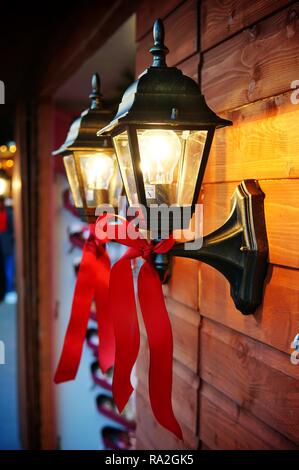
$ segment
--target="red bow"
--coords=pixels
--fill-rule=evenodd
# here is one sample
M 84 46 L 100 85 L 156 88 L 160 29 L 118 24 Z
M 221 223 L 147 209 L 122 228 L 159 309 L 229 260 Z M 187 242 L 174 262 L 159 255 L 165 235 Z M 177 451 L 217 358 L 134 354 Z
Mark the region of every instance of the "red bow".
M 165 305 L 161 283 L 157 272 L 152 262 L 152 254 L 157 253 L 166 253 L 171 249 L 174 243 L 173 238 L 163 240 L 155 245 L 140 237 L 134 240 L 129 238 L 126 230 L 124 239 L 122 228 L 128 228 L 128 222 L 124 219 L 119 226 L 114 226 L 115 232 L 111 238 L 120 243 L 130 247 L 127 251 L 112 268 L 110 274 L 108 314 L 113 321 L 116 347 L 113 382 L 113 394 L 116 405 L 121 413 L 133 390 L 130 379 L 132 369 L 136 361 L 139 349 L 140 337 L 131 264 L 131 260 L 141 256 L 144 260 L 138 278 L 138 297 L 148 338 L 150 354 L 149 387 L 150 400 L 153 412 L 158 422 L 182 440 L 182 431 L 174 415 L 171 401 L 172 379 L 173 342 L 171 325 Z M 95 231 L 96 236 L 102 239 L 107 236 L 107 219 L 115 216 L 108 214 L 98 219 Z
M 0 210 L 0 233 L 7 231 L 7 227 L 8 223 L 7 218 L 8 220 L 7 213 L 6 209 L 2 209 L 4 210 Z
M 54 381 L 59 383 L 74 379 L 76 376 L 80 361 L 92 302 L 94 298 L 96 303 L 97 319 L 100 339 L 99 346 L 99 362 L 102 369 L 106 370 L 113 365 L 115 352 L 115 346 L 113 328 L 111 317 L 108 314 L 108 292 L 110 272 L 110 261 L 104 245 L 107 240 L 98 241 L 95 237 L 95 224 L 90 224 L 90 235 L 84 246 L 82 259 L 80 265 L 73 300 L 71 314 L 58 367 L 55 374 Z

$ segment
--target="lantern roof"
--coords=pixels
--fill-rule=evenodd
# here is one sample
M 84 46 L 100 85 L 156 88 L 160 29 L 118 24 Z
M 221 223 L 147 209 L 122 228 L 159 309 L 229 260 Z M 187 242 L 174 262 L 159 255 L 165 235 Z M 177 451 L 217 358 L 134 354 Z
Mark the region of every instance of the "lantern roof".
M 220 127 L 231 125 L 231 121 L 218 117 L 207 105 L 204 97 L 201 93 L 198 84 L 176 67 L 168 67 L 165 58 L 169 50 L 164 43 L 164 28 L 162 20 L 158 19 L 154 24 L 153 31 L 154 45 L 150 50 L 153 56 L 153 64 L 140 75 L 136 81 L 132 83 L 123 96 L 116 115 L 110 124 L 99 131 L 97 135 L 102 135 L 119 125 L 124 124 L 140 125 L 145 124 L 152 125 L 195 126 L 205 126 Z
M 92 91 L 89 97 L 91 101 L 90 107 L 81 113 L 81 114 L 71 125 L 65 141 L 60 148 L 52 152 L 52 155 L 64 154 L 76 150 L 87 150 L 91 148 L 108 148 L 112 147 L 111 138 L 107 136 L 100 138 L 96 135 L 98 129 L 100 125 L 105 125 L 111 117 L 110 111 L 103 109 L 102 102 L 102 96 L 100 92 L 100 81 L 99 74 L 93 74 L 91 82 L 92 86 Z

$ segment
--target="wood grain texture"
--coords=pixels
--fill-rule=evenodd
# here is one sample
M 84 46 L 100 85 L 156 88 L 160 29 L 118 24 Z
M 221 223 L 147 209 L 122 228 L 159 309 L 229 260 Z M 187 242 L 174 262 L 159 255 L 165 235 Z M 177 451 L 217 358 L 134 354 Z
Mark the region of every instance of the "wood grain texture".
M 173 264 L 171 274 L 171 278 L 168 285 L 168 295 L 175 300 L 195 310 L 199 309 L 198 308 L 198 288 L 197 284 L 198 272 L 198 263 L 197 261 L 184 258 L 173 258 Z
M 171 450 L 196 449 L 198 445 L 198 437 L 182 424 L 181 426 L 183 432 L 184 440 L 182 441 L 178 439 L 171 433 L 164 428 L 162 428 L 156 420 L 152 413 L 147 391 L 140 383 L 139 383 L 136 395 L 137 421 L 137 429 L 136 433 L 138 442 L 139 433 L 142 441 L 147 445 L 149 449 L 160 450 Z
M 137 11 L 136 26 L 136 40 L 139 41 L 147 33 L 152 30 L 153 24 L 155 19 L 159 18 L 163 19 L 177 7 L 184 0 L 169 0 L 165 1 L 157 0 L 143 0 L 138 7 Z
M 277 14 L 260 22 L 252 28 L 242 32 L 205 53 L 202 74 L 202 88 L 208 104 L 214 111 L 222 111 L 235 108 L 262 98 L 273 96 L 289 90 L 291 82 L 299 77 L 299 57 L 298 53 L 299 33 L 299 3 L 297 2 Z
M 299 448 L 295 444 L 277 432 L 255 417 L 248 413 L 243 409 L 207 383 L 203 383 L 201 390 L 200 403 L 200 438 L 211 450 L 272 450 L 285 449 L 294 450 Z
M 173 382 L 172 401 L 175 414 L 180 424 L 184 424 L 195 436 L 197 429 L 197 417 L 198 399 L 199 377 L 188 369 L 175 360 L 173 362 Z M 147 342 L 142 339 L 136 370 L 138 380 L 146 391 L 148 390 L 149 353 L 148 352 Z
M 184 75 L 186 75 L 191 78 L 197 82 L 198 82 L 199 75 L 199 71 L 200 57 L 199 53 L 197 53 L 192 56 L 180 63 L 179 63 L 177 67 L 182 71 Z
M 167 63 L 170 67 L 183 61 L 197 52 L 198 48 L 197 21 L 197 2 L 194 0 L 189 0 L 185 2 L 170 15 L 167 18 L 164 23 L 165 27 L 165 43 L 169 49 L 169 53 L 167 56 Z M 136 76 L 143 72 L 146 68 L 150 66 L 152 62 L 152 57 L 149 51 L 153 44 L 152 32 L 149 32 L 138 44 L 136 55 Z
M 265 179 L 280 178 L 299 178 L 299 135 L 298 131 L 299 105 L 292 104 L 291 97 L 293 91 L 275 97 L 259 101 L 233 111 L 225 113 L 222 116 L 233 121 L 233 126 L 220 129 L 216 131 L 207 166 L 205 177 L 205 182 L 211 182 L 234 181 L 247 178 Z
M 291 3 L 291 0 L 255 0 L 254 2 L 251 0 L 203 0 L 201 7 L 201 45 L 203 51 L 214 46 L 216 44 L 223 41 L 230 36 L 241 30 L 250 26 L 259 21 L 266 16 Z
M 244 336 L 207 319 L 204 319 L 201 327 L 200 358 L 201 378 L 232 400 L 242 409 L 258 418 L 272 428 L 277 430 L 297 445 L 299 445 L 299 368 L 290 362 L 290 356 Z
M 278 349 L 288 354 L 291 352 L 290 345 L 298 331 L 299 327 L 299 270 L 289 269 L 274 266 L 269 267 L 268 274 L 265 285 L 264 299 L 262 304 L 257 310 L 254 315 L 244 316 L 236 309 L 231 298 L 229 285 L 225 278 L 217 271 L 211 267 L 202 263 L 200 266 L 199 285 L 200 298 L 199 305 L 201 316 L 207 317 L 232 329 L 240 332 L 255 339 Z
M 299 201 L 298 180 L 294 179 L 285 180 L 260 180 L 259 182 L 262 189 L 265 194 L 265 211 L 266 223 L 270 252 L 269 258 L 271 263 L 295 268 L 299 268 Z M 230 207 L 230 199 L 235 189 L 237 183 L 221 183 L 217 184 L 204 184 L 202 190 L 200 199 L 203 203 L 204 231 L 205 234 L 215 229 L 225 221 L 229 213 Z
M 170 298 L 166 298 L 166 305 L 170 318 L 172 326 L 174 346 L 174 358 L 193 372 L 198 374 L 198 363 L 199 341 L 199 334 L 200 318 L 199 313 L 191 309 L 185 305 L 179 303 Z

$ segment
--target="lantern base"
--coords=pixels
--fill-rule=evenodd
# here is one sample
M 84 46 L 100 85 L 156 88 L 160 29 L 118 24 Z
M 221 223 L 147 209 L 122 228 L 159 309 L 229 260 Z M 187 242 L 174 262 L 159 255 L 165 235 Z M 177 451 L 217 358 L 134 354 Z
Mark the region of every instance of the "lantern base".
M 256 180 L 245 180 L 237 187 L 232 199 L 230 216 L 224 224 L 216 230 L 203 238 L 201 248 L 194 250 L 186 248 L 184 243 L 176 244 L 168 255 L 177 256 L 194 259 L 208 264 L 223 274 L 230 283 L 232 298 L 237 309 L 245 315 L 253 313 L 262 302 L 264 281 L 267 271 L 268 245 L 264 213 L 264 194 Z M 161 279 L 167 277 L 167 255 L 162 260 L 161 256 L 155 263 Z

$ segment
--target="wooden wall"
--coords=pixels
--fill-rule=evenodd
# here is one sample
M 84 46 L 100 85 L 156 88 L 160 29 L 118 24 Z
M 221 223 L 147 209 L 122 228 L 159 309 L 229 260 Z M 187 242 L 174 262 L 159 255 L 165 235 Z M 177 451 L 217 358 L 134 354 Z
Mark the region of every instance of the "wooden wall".
M 200 81 L 208 104 L 220 115 L 233 120 L 234 127 L 217 131 L 206 173 L 201 196 L 204 203 L 204 228 L 205 234 L 223 223 L 228 214 L 230 199 L 236 185 L 244 178 L 258 178 L 265 195 L 266 220 L 270 247 L 270 261 L 263 304 L 254 315 L 244 317 L 235 309 L 229 294 L 228 284 L 220 274 L 208 266 L 191 260 L 175 259 L 172 278 L 165 292 L 174 332 L 174 406 L 186 439 L 181 443 L 157 424 L 148 405 L 146 370 L 148 364 L 145 338 L 137 368 L 139 380 L 137 399 L 138 422 L 137 446 L 144 449 L 168 449 L 191 448 L 214 449 L 299 449 L 299 367 L 290 363 L 291 343 L 299 328 L 299 106 L 291 103 L 291 82 L 299 79 L 299 3 L 285 0 L 204 0 L 200 2 L 193 0 L 143 0 L 137 12 L 137 42 L 136 74 L 140 73 L 152 61 L 147 51 L 151 43 L 151 26 L 157 16 L 165 19 L 166 43 L 170 50 L 167 64 L 177 65 L 188 75 Z

